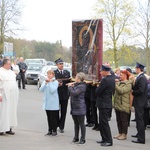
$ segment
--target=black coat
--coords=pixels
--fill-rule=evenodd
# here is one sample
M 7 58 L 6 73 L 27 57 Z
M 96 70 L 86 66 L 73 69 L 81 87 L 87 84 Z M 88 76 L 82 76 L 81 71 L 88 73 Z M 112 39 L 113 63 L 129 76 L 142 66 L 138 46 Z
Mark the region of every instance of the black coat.
M 148 85 L 147 80 L 143 72 L 142 74 L 140 74 L 137 78 L 135 82 L 135 86 L 134 84 L 133 89 L 132 95 L 134 96 L 133 102 L 133 106 L 136 107 L 144 107 L 146 105 L 147 101 Z
M 24 69 L 26 71 L 27 70 L 27 66 L 26 63 L 22 62 L 19 62 L 18 64 L 20 71 L 20 73 L 26 73 L 24 72 L 23 71 Z
M 102 79 L 100 84 L 98 88 L 97 86 L 96 92 L 97 98 L 96 102 L 96 106 L 100 108 L 112 108 L 112 96 L 114 92 L 115 86 L 115 80 L 114 76 L 110 75 L 107 76 L 103 78 Z
M 70 72 L 67 70 L 63 70 L 63 75 L 61 75 L 58 69 L 54 71 L 55 75 L 56 80 L 57 79 L 68 79 L 66 80 L 62 80 L 62 86 L 58 87 L 58 90 L 59 100 L 68 100 L 69 99 L 68 86 L 65 85 L 70 82 L 70 78 L 69 80 L 70 76 Z M 59 81 L 61 80 L 57 80 Z
M 71 114 L 74 115 L 84 115 L 86 114 L 86 110 L 85 97 L 86 88 L 86 84 L 82 82 L 78 83 L 76 83 L 75 86 L 72 87 L 68 87 L 70 93 L 71 99 Z

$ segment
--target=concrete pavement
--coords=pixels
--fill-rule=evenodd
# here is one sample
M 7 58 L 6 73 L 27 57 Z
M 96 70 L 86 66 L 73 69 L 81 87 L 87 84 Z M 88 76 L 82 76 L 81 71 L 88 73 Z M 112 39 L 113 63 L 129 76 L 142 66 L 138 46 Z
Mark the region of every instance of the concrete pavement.
M 60 133 L 55 137 L 48 136 L 44 136 L 47 132 L 47 123 L 45 111 L 42 110 L 42 93 L 39 92 L 36 85 L 27 85 L 27 90 L 20 90 L 20 97 L 18 107 L 18 125 L 14 130 L 16 134 L 14 135 L 8 135 L 0 136 L 0 150 L 78 150 L 76 149 L 83 150 L 97 150 L 101 149 L 101 150 L 105 149 L 114 150 L 146 150 L 150 149 L 150 128 L 146 130 L 146 144 L 136 144 L 131 142 L 134 138 L 131 137 L 132 134 L 136 134 L 135 122 L 131 122 L 131 124 L 129 128 L 127 140 L 120 141 L 114 139 L 113 142 L 113 146 L 111 147 L 102 147 L 98 144 L 95 142 L 100 139 L 99 131 L 93 131 L 91 127 L 87 127 L 86 136 L 86 144 L 83 146 L 79 146 L 76 144 L 72 144 L 71 142 L 73 138 L 74 133 L 73 132 L 73 122 L 70 113 L 70 106 L 68 106 L 68 111 L 66 123 L 65 132 L 64 133 Z M 114 112 L 111 120 L 110 123 L 112 133 L 112 137 L 113 136 L 117 134 L 117 129 Z M 134 118 L 134 114 L 133 112 L 131 117 L 132 119 Z

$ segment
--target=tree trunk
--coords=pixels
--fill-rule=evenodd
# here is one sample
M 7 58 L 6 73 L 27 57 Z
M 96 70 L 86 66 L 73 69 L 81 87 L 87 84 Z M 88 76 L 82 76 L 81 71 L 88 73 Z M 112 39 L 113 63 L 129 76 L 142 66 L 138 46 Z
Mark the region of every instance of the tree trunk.
M 116 41 L 113 41 L 114 49 L 114 56 L 115 68 L 118 68 L 118 59 L 117 52 Z
M 150 72 L 150 50 L 147 44 L 146 49 L 146 72 L 149 76 Z

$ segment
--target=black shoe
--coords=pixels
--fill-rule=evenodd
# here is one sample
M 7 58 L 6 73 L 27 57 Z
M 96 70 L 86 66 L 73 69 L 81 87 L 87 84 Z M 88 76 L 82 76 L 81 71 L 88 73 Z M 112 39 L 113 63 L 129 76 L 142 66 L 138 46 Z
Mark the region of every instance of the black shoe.
M 21 87 L 17 87 L 20 89 L 21 89 Z
M 79 138 L 74 138 L 72 142 L 72 143 L 76 143 L 79 142 Z
M 89 126 L 87 127 L 93 127 L 95 125 L 91 123 L 87 125 Z
M 98 127 L 97 126 L 96 131 L 100 131 L 100 128 Z
M 105 143 L 101 143 L 101 146 L 108 147 L 108 146 L 112 146 L 113 144 L 112 143 L 108 143 L 104 142 Z
M 64 130 L 63 129 L 59 129 L 60 134 L 61 133 L 64 133 Z
M 150 128 L 150 125 L 147 125 L 147 128 Z
M 142 142 L 138 140 L 134 140 L 131 142 L 141 144 L 145 144 L 145 142 Z
M 98 144 L 105 143 L 103 140 L 101 141 L 96 141 Z
M 14 135 L 15 133 L 16 132 L 8 131 L 7 130 L 6 134 Z
M 134 119 L 132 120 L 130 121 L 137 121 Z
M 88 127 L 89 124 L 88 123 L 84 126 Z
M 22 88 L 25 90 L 26 90 L 26 88 Z
M 136 135 L 131 135 L 131 137 L 138 138 L 138 137 L 137 133 Z
M 49 133 L 45 134 L 45 136 L 48 135 L 48 136 L 53 134 L 51 133 L 53 132 L 47 132 Z
M 92 129 L 92 130 L 96 130 L 97 129 L 97 125 L 95 125 Z
M 81 145 L 84 145 L 86 141 L 84 140 L 79 140 L 81 141 L 77 144 Z
M 57 132 L 52 132 L 52 136 L 56 136 L 57 134 Z
M 0 136 L 5 134 L 4 133 L 4 132 L 0 132 Z

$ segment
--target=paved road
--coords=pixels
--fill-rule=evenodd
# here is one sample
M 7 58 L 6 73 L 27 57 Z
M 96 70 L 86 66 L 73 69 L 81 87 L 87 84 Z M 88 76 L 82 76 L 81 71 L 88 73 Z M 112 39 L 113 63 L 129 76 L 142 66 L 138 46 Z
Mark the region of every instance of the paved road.
M 0 150 L 78 150 L 76 149 L 83 150 L 97 150 L 101 149 L 102 150 L 106 149 L 113 150 L 146 150 L 150 149 L 150 129 L 146 129 L 146 144 L 136 144 L 131 142 L 132 138 L 131 139 L 131 135 L 136 133 L 135 122 L 131 122 L 131 124 L 129 128 L 129 131 L 127 140 L 122 141 L 116 140 L 113 141 L 114 145 L 111 147 L 105 148 L 107 147 L 101 147 L 98 143 L 97 145 L 96 140 L 100 140 L 99 132 L 98 131 L 94 131 L 89 127 L 85 128 L 87 129 L 86 138 L 86 144 L 83 146 L 79 146 L 75 144 L 71 144 L 71 142 L 73 138 L 73 122 L 71 117 L 69 113 L 69 106 L 68 108 L 68 112 L 67 116 L 65 132 L 63 134 L 58 132 L 58 135 L 55 137 L 45 136 L 43 135 L 47 133 L 47 124 L 45 112 L 42 109 L 42 93 L 39 92 L 36 85 L 27 85 L 27 90 L 20 90 L 20 98 L 18 108 L 18 126 L 14 130 L 16 134 L 13 136 L 10 135 L 0 136 Z M 112 135 L 116 135 L 117 134 L 117 130 L 116 126 L 115 115 L 113 111 L 113 116 L 110 122 L 111 129 L 112 131 Z M 134 116 L 134 114 L 132 114 L 132 119 Z

